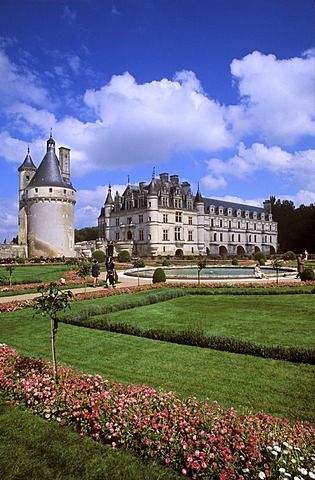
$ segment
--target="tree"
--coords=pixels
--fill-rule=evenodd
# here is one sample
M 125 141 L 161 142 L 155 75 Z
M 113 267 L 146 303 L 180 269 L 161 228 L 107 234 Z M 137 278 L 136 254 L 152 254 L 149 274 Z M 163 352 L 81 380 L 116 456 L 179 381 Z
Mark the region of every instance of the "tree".
M 98 237 L 98 227 L 84 227 L 86 228 L 78 229 L 80 230 L 75 229 L 75 243 L 85 241 L 96 240 Z
M 198 262 L 197 266 L 198 270 L 198 285 L 200 285 L 200 273 L 202 269 L 206 268 L 206 259 L 200 259 Z
M 276 268 L 276 274 L 277 284 L 278 282 L 278 277 L 280 268 L 281 270 L 282 265 L 282 261 L 278 259 L 277 259 L 272 262 L 272 266 L 275 270 Z
M 84 291 L 86 294 L 86 287 L 87 277 L 90 275 L 91 271 L 91 266 L 88 264 L 84 264 L 80 265 L 79 269 L 77 272 L 78 276 L 83 279 L 84 287 L 85 290 Z
M 8 271 L 9 275 L 9 286 L 12 287 L 12 277 L 14 269 L 14 266 L 10 265 L 6 267 L 6 271 Z
M 306 250 L 313 252 L 315 243 L 315 203 L 308 206 L 302 205 L 298 208 L 295 207 L 292 201 L 284 200 L 283 201 L 277 200 L 274 196 L 270 196 L 272 217 L 278 224 L 278 239 L 280 248 L 280 252 L 293 251 L 296 253 L 300 253 Z
M 41 293 L 41 296 L 34 299 L 37 302 L 34 307 L 35 311 L 35 314 L 41 314 L 42 316 L 49 315 L 51 322 L 51 343 L 52 357 L 54 381 L 58 383 L 56 352 L 55 343 L 55 339 L 58 329 L 58 313 L 61 311 L 65 311 L 68 306 L 70 309 L 69 299 L 73 297 L 72 291 L 65 291 L 61 292 L 58 288 L 56 283 L 50 283 L 49 287 L 45 286 L 39 287 L 37 291 Z

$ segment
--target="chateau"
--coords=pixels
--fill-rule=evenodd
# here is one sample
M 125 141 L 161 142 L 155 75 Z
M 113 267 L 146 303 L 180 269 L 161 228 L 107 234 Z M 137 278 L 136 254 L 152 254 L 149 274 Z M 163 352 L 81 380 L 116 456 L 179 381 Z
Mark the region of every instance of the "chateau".
M 40 165 L 36 168 L 30 155 L 29 149 L 23 163 L 19 168 L 19 202 L 18 225 L 18 240 L 19 246 L 25 246 L 25 256 L 29 258 L 40 257 L 75 257 L 74 242 L 74 206 L 76 202 L 75 190 L 70 182 L 70 149 L 63 147 L 59 147 L 59 160 L 55 152 L 55 142 L 51 134 L 47 142 L 47 151 Z
M 269 201 L 265 201 L 263 208 L 228 202 L 202 197 L 198 187 L 195 197 L 192 193 L 190 184 L 185 181 L 180 184 L 178 175 L 163 173 L 157 179 L 153 174 L 151 183 L 140 182 L 138 186 L 128 184 L 122 196 L 117 191 L 113 198 L 110 186 L 98 220 L 99 238 L 107 243 L 108 255 L 116 255 L 123 250 L 128 250 L 131 255 L 142 257 L 162 256 L 219 255 L 223 257 L 232 256 L 249 256 L 260 250 L 270 255 L 277 252 L 277 223 L 273 221 Z

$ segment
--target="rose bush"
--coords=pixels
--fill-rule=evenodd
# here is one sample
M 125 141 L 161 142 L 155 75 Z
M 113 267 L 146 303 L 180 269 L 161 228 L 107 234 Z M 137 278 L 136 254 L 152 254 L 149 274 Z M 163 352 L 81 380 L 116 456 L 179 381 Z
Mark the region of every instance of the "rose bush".
M 182 401 L 174 393 L 136 385 L 127 386 L 104 379 L 99 375 L 88 375 L 65 366 L 58 368 L 59 383 L 55 384 L 50 363 L 34 358 L 21 357 L 17 352 L 4 345 L 0 345 L 0 385 L 7 402 L 26 408 L 46 419 L 73 426 L 81 436 L 88 436 L 97 441 L 109 444 L 114 448 L 125 447 L 132 449 L 144 458 L 153 458 L 170 467 L 184 476 L 196 479 L 206 478 L 216 480 L 267 478 L 273 480 L 288 478 L 315 478 L 314 459 L 315 427 L 306 422 L 298 422 L 291 426 L 287 420 L 271 417 L 263 413 L 239 414 L 232 408 L 225 410 L 216 403 L 212 405 L 192 398 Z

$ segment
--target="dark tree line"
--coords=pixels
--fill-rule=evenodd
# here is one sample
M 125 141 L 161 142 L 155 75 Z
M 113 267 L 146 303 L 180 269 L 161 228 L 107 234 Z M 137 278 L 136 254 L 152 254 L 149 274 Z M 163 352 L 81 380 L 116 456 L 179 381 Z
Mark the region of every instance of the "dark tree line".
M 96 240 L 98 237 L 98 227 L 84 227 L 86 228 L 79 229 L 75 229 L 75 243 L 85 241 Z
M 296 253 L 301 253 L 306 250 L 310 253 L 315 253 L 315 204 L 313 204 L 306 206 L 302 204 L 296 209 L 292 201 L 284 200 L 282 201 L 272 196 L 270 197 L 271 205 L 271 212 L 275 221 L 278 222 L 278 231 L 279 253 L 284 253 L 291 250 Z

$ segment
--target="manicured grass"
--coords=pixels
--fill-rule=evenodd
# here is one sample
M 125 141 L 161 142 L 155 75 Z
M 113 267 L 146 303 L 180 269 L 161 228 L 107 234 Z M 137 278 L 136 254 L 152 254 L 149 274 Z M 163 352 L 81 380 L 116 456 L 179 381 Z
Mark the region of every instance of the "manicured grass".
M 189 328 L 200 330 L 208 334 L 213 334 L 227 337 L 232 336 L 247 340 L 269 345 L 294 346 L 298 345 L 307 348 L 314 348 L 315 328 L 315 303 L 313 295 L 245 296 L 235 296 L 224 295 L 207 297 L 201 296 L 188 296 L 174 299 L 148 306 L 139 307 L 124 311 L 106 314 L 107 318 L 116 322 L 120 321 L 137 324 L 142 327 L 168 329 L 177 331 Z
M 5 405 L 3 401 L 0 401 L 0 464 L 1 478 L 8 480 L 97 480 L 109 479 L 114 480 L 174 480 L 179 477 L 169 469 L 152 463 L 145 463 L 131 453 L 122 449 L 114 450 L 107 446 L 99 444 L 88 438 L 81 438 L 68 427 L 62 427 L 54 422 L 49 422 L 26 411 L 22 411 L 15 407 Z
M 105 378 L 125 383 L 138 383 L 173 391 L 183 398 L 194 396 L 201 400 L 208 397 L 211 402 L 216 401 L 227 407 L 233 406 L 239 410 L 247 409 L 263 411 L 271 415 L 285 417 L 295 420 L 313 420 L 315 412 L 314 397 L 314 377 L 315 369 L 310 365 L 271 360 L 174 344 L 60 324 L 57 339 L 57 359 L 59 363 L 71 365 L 87 373 L 99 373 Z M 18 350 L 20 354 L 51 359 L 50 344 L 49 319 L 38 316 L 33 317 L 33 309 L 23 310 L 0 315 L 0 341 Z
M 38 283 L 45 282 L 45 283 L 54 282 L 58 281 L 66 271 L 78 269 L 75 265 L 55 264 L 48 265 L 46 264 L 44 265 L 14 265 L 14 269 L 12 275 L 12 284 Z M 0 266 L 0 275 L 7 277 L 9 285 L 9 275 L 4 266 Z

